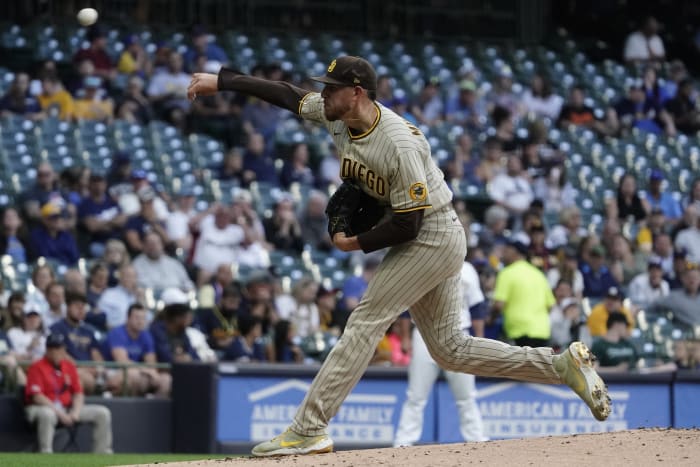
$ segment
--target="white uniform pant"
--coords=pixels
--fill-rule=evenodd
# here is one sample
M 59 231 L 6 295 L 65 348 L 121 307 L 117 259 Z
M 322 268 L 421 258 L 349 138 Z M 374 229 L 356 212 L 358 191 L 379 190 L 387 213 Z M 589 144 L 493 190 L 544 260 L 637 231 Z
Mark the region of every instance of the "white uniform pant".
M 427 347 L 418 330 L 414 328 L 412 336 L 412 356 L 408 371 L 408 379 L 407 398 L 403 405 L 394 441 L 394 446 L 409 446 L 415 444 L 420 439 L 423 427 L 424 413 L 428 398 L 441 370 L 439 366 L 430 355 Z M 476 388 L 474 375 L 450 371 L 445 371 L 445 376 L 456 403 L 459 415 L 460 432 L 464 441 L 484 441 L 489 440 L 484 434 L 483 421 L 476 402 Z
M 93 405 L 89 404 L 84 406 L 80 412 L 79 422 L 93 423 L 93 452 L 98 453 L 112 453 L 112 441 L 111 412 L 107 407 L 100 405 Z M 27 418 L 31 424 L 36 422 L 39 451 L 43 453 L 49 453 L 53 452 L 53 441 L 58 418 L 53 408 L 48 406 L 31 405 L 26 408 Z

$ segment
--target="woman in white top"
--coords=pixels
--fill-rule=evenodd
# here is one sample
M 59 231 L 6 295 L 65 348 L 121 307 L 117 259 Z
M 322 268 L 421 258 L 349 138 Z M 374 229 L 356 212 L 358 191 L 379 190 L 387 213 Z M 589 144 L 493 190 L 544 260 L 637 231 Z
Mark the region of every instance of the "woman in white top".
M 47 288 L 55 279 L 55 275 L 53 269 L 48 265 L 45 264 L 36 266 L 32 273 L 32 287 L 29 288 L 29 291 L 26 295 L 26 300 L 27 308 L 35 309 L 41 313 L 46 313 L 49 309 L 49 305 L 46 299 L 45 294 Z
M 304 277 L 297 282 L 293 287 L 292 292 L 293 304 L 288 300 L 283 309 L 278 309 L 279 318 L 287 320 L 294 324 L 297 331 L 298 336 L 302 338 L 312 334 L 320 329 L 320 318 L 317 306 L 315 300 L 319 285 L 316 281 L 308 277 Z
M 25 309 L 25 313 L 21 327 L 16 327 L 10 328 L 7 332 L 7 336 L 10 341 L 19 361 L 32 362 L 40 359 L 44 356 L 45 350 L 45 338 L 41 314 L 35 309 L 31 307 Z
M 551 83 L 547 77 L 538 73 L 533 76 L 530 88 L 524 91 L 522 97 L 522 108 L 525 113 L 532 113 L 541 118 L 546 117 L 556 121 L 563 104 L 563 97 L 553 93 Z

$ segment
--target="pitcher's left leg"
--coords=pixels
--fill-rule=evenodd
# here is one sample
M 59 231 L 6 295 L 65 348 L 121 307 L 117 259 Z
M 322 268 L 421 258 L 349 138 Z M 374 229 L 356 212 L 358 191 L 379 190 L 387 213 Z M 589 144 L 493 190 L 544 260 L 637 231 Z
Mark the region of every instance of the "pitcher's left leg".
M 528 382 L 552 384 L 566 383 L 588 406 L 596 419 L 605 420 L 611 412 L 611 402 L 604 382 L 596 372 L 593 365 L 590 350 L 582 343 L 576 342 L 560 355 L 554 355 L 551 348 L 542 347 L 536 348 L 511 346 L 502 342 L 464 335 L 459 328 L 459 309 L 461 300 L 458 283 L 459 277 L 455 276 L 436 287 L 412 307 L 411 313 L 434 359 L 443 369 L 468 373 L 476 375 L 502 377 Z
M 466 335 L 460 327 L 461 297 L 459 277 L 455 275 L 444 281 L 428 293 L 411 308 L 411 314 L 433 357 L 441 368 L 481 376 L 502 377 L 531 382 L 558 384 L 562 381 L 552 365 L 553 352 L 551 348 L 536 348 L 511 346 L 503 342 Z

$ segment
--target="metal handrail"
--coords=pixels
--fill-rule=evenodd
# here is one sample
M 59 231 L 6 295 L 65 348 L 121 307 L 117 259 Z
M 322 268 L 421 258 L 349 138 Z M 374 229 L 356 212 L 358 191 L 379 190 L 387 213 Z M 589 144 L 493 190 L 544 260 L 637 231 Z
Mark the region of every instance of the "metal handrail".
M 138 368 L 164 370 L 170 371 L 172 365 L 168 363 L 158 363 L 128 362 L 128 363 L 108 361 L 94 361 L 74 361 L 76 367 L 91 368 L 100 368 L 121 370 L 123 375 L 122 381 L 121 394 L 123 395 L 127 393 L 127 370 L 134 368 Z M 14 369 L 15 374 L 11 374 L 7 364 L 0 362 L 0 372 L 4 374 L 3 384 L 0 388 L 6 392 L 12 391 L 16 387 L 17 375 L 16 373 L 17 369 L 26 369 L 35 362 L 29 361 L 17 361 L 17 365 Z

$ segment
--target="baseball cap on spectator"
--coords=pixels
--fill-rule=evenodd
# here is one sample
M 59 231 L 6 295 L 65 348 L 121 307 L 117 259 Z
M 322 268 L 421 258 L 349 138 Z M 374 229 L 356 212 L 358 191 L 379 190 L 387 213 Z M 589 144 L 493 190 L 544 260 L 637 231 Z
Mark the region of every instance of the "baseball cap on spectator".
M 166 289 L 161 293 L 160 298 L 163 302 L 164 306 L 175 304 L 188 304 L 189 300 L 187 294 L 178 288 L 174 287 L 171 287 Z
M 44 204 L 41 208 L 40 213 L 43 218 L 47 218 L 55 216 L 60 216 L 62 212 L 62 207 L 58 204 L 54 202 L 49 202 Z
M 327 295 L 336 295 L 340 290 L 341 289 L 335 288 L 333 288 L 329 289 L 322 286 L 319 286 L 316 296 L 317 300 Z
M 466 91 L 475 92 L 477 89 L 477 87 L 473 80 L 466 79 L 459 82 L 459 87 L 460 91 Z
M 605 250 L 603 246 L 601 245 L 594 245 L 590 250 L 590 255 L 593 256 L 600 257 L 604 257 L 605 255 Z
M 195 192 L 194 187 L 193 187 L 189 185 L 182 185 L 180 189 L 177 194 L 180 197 L 190 197 L 195 196 Z
M 651 170 L 649 178 L 650 181 L 661 181 L 665 179 L 665 176 L 662 170 L 656 168 Z
M 678 248 L 674 250 L 674 259 L 681 259 L 685 260 L 687 258 L 688 254 L 687 249 L 683 248 Z
M 137 192 L 138 199 L 142 202 L 146 202 L 153 201 L 156 196 L 156 192 L 151 186 L 145 186 L 140 188 Z
M 246 286 L 261 284 L 271 284 L 273 280 L 269 272 L 263 269 L 259 269 L 251 272 L 248 276 L 246 282 Z
M 508 241 L 506 245 L 513 248 L 519 253 L 522 255 L 527 255 L 528 251 L 528 245 L 520 238 L 513 238 Z
M 35 303 L 29 302 L 25 303 L 25 304 L 23 308 L 23 312 L 25 316 L 36 315 L 41 315 L 41 313 L 37 307 Z
M 89 181 L 93 182 L 94 181 L 104 181 L 105 179 L 105 174 L 99 171 L 91 171 L 89 178 Z
M 247 203 L 251 203 L 252 201 L 252 197 L 251 192 L 245 189 L 238 189 L 234 192 L 233 197 L 233 202 L 235 203 L 242 202 Z
M 501 77 L 513 78 L 513 73 L 511 68 L 507 65 L 502 65 L 498 70 L 498 76 Z
M 662 259 L 657 256 L 653 255 L 648 258 L 648 268 L 656 267 L 661 268 L 662 268 Z
M 147 178 L 147 174 L 145 170 L 141 169 L 133 169 L 131 173 L 131 179 L 134 180 L 142 180 Z
M 310 77 L 311 80 L 331 85 L 344 86 L 359 86 L 368 90 L 376 90 L 377 84 L 377 75 L 372 65 L 366 60 L 360 57 L 352 56 L 343 56 L 335 59 L 330 63 L 324 76 Z
M 606 297 L 612 299 L 617 299 L 621 300 L 624 298 L 622 292 L 616 287 L 611 287 L 607 289 Z
M 123 43 L 125 47 L 129 47 L 129 46 L 140 42 L 140 40 L 137 34 L 129 34 L 124 38 Z
M 104 29 L 104 27 L 99 24 L 95 24 L 87 30 L 86 36 L 87 40 L 91 42 L 99 38 L 106 37 L 106 32 Z
M 98 76 L 88 76 L 84 78 L 83 85 L 87 88 L 98 88 L 102 86 L 102 79 Z
M 131 163 L 131 159 L 130 154 L 124 151 L 119 151 L 114 153 L 112 157 L 112 161 L 113 165 L 126 165 Z
M 402 105 L 407 105 L 408 103 L 408 99 L 406 95 L 404 94 L 397 94 L 395 93 L 393 97 L 392 104 L 393 106 Z
M 59 333 L 51 333 L 46 339 L 45 344 L 46 348 L 58 348 L 65 347 L 66 344 L 64 335 Z

